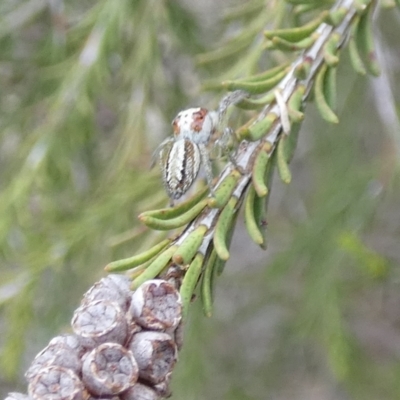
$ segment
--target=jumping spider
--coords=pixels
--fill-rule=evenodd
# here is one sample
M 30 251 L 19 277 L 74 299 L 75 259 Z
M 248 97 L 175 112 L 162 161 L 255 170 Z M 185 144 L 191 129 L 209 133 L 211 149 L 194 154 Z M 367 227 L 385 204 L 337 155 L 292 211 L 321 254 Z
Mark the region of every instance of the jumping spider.
M 172 123 L 173 129 L 173 136 L 168 138 L 161 143 L 154 154 L 159 157 L 160 165 L 164 186 L 171 200 L 171 204 L 185 194 L 195 180 L 199 172 L 201 164 L 203 165 L 208 185 L 213 195 L 212 182 L 213 177 L 208 145 L 212 136 L 218 131 L 228 107 L 239 102 L 249 95 L 245 92 L 241 91 L 236 91 L 229 94 L 222 99 L 217 110 L 213 111 L 209 111 L 204 108 L 192 108 L 179 112 Z M 232 129 L 225 128 L 221 137 L 215 143 L 216 146 L 225 150 L 229 139 L 232 135 Z

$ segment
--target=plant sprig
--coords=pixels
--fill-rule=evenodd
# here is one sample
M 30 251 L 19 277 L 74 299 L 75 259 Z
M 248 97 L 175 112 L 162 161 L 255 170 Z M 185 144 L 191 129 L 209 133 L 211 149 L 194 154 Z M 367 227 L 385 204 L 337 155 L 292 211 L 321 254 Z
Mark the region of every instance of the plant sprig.
M 215 197 L 203 198 L 204 191 L 188 200 L 189 208 L 184 204 L 166 211 L 147 211 L 140 216 L 141 222 L 154 229 L 173 229 L 181 227 L 182 231 L 165 249 L 161 250 L 154 263 L 162 259 L 162 267 L 154 268 L 155 276 L 149 274 L 146 268 L 146 279 L 168 275 L 170 266 L 181 265 L 181 280 L 187 274 L 192 275 L 192 269 L 196 269 L 195 275 L 199 280 L 202 272 L 207 271 L 207 278 L 202 281 L 202 293 L 211 293 L 210 276 L 216 275 L 211 271 L 218 265 L 227 261 L 229 257 L 229 245 L 237 214 L 244 201 L 246 226 L 250 236 L 261 247 L 266 248 L 266 206 L 271 188 L 273 171 L 276 166 L 283 183 L 290 183 L 291 175 L 288 165 L 295 149 L 299 130 L 310 93 L 314 91 L 314 100 L 322 117 L 330 123 L 339 123 L 338 117 L 334 114 L 336 83 L 335 74 L 342 49 L 349 36 L 359 38 L 350 42 L 364 62 L 372 64 L 367 68 L 372 74 L 377 72 L 371 35 L 365 33 L 373 10 L 373 1 L 338 0 L 330 10 L 324 10 L 310 22 L 298 27 L 264 32 L 269 49 L 281 49 L 283 43 L 293 44 L 284 48 L 298 54 L 289 66 L 283 64 L 245 78 L 220 83 L 221 88 L 246 90 L 252 95 L 261 95 L 261 103 L 252 97 L 239 103 L 238 107 L 257 109 L 262 104 L 262 109 L 247 123 L 236 131 L 241 141 L 237 150 L 234 164 L 228 163 L 214 187 Z M 183 298 L 190 302 L 196 285 L 182 285 Z M 206 315 L 211 315 L 210 300 L 207 294 L 205 308 Z M 131 284 L 136 288 L 144 279 L 140 274 Z M 199 269 L 199 256 L 204 266 Z

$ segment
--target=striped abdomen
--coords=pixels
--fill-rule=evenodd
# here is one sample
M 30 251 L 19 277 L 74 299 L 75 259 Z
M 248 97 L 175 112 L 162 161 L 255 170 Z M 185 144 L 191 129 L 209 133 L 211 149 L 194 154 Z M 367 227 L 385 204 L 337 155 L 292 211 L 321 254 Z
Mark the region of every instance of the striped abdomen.
M 198 174 L 200 167 L 201 158 L 199 149 L 197 145 L 187 139 L 179 139 L 165 146 L 160 155 L 160 162 L 163 180 L 166 191 L 171 199 L 179 199 L 190 187 L 196 178 Z

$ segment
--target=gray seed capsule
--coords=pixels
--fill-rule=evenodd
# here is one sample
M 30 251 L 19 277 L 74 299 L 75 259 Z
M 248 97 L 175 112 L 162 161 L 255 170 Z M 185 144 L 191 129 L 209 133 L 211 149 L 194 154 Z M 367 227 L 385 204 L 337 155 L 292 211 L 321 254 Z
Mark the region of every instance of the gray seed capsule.
M 30 397 L 35 400 L 83 400 L 87 398 L 88 394 L 78 376 L 72 371 L 63 367 L 51 366 L 42 369 L 29 384 L 28 391 Z
M 118 394 L 126 390 L 130 387 L 135 384 L 138 378 L 138 365 L 131 351 L 116 343 L 105 343 L 92 350 L 84 359 L 82 370 L 82 379 L 86 386 L 93 395 L 98 396 L 109 396 Z
M 33 379 L 41 369 L 47 366 L 58 366 L 73 370 L 78 376 L 80 373 L 82 364 L 81 357 L 84 351 L 76 336 L 69 335 L 55 337 L 51 340 L 48 346 L 44 349 L 36 356 L 31 365 L 25 374 L 26 379 L 29 381 Z
M 129 389 L 120 395 L 121 400 L 156 400 L 160 399 L 160 397 L 155 390 L 154 390 L 148 386 L 140 383 L 137 383 Z
M 170 382 L 172 373 L 169 373 L 163 381 L 159 383 L 154 385 L 154 390 L 163 398 L 167 398 L 171 396 L 172 394 L 172 392 L 170 388 Z
M 120 397 L 119 396 L 115 396 L 109 397 L 110 396 L 102 397 L 95 397 L 91 396 L 86 400 L 120 400 Z
M 31 398 L 26 394 L 24 394 L 16 392 L 10 392 L 5 399 L 6 400 L 30 400 Z
M 178 350 L 182 350 L 181 349 L 183 345 L 184 337 L 184 325 L 182 321 L 181 321 L 179 325 L 177 327 L 175 331 L 174 337 Z
M 150 280 L 141 285 L 133 294 L 131 303 L 130 312 L 134 320 L 140 325 L 145 328 L 157 330 L 175 329 L 181 320 L 182 308 L 181 298 L 179 293 L 171 283 L 159 279 Z
M 127 311 L 129 307 L 130 302 L 132 293 L 129 287 L 129 279 L 122 275 L 110 274 L 93 285 L 85 294 L 82 300 L 82 306 L 92 302 L 96 300 L 104 300 L 117 302 L 120 306 L 123 311 Z
M 104 300 L 96 300 L 96 301 L 80 307 L 75 311 L 72 321 L 72 327 L 74 331 L 78 336 L 80 341 L 85 347 L 92 348 L 99 344 L 107 342 L 113 342 L 123 344 L 127 338 L 128 323 L 122 310 L 118 303 Z
M 139 366 L 139 377 L 154 384 L 158 384 L 168 378 L 177 360 L 177 349 L 175 344 L 171 337 L 166 333 L 145 331 L 147 332 L 140 332 L 134 335 L 129 347 L 133 354 Z

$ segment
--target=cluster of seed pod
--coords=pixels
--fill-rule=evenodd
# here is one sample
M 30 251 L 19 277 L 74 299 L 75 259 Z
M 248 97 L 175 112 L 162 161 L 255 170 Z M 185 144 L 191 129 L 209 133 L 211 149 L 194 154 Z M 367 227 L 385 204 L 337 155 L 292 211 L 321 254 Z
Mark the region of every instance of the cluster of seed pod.
M 79 308 L 75 311 L 72 321 L 73 334 L 53 338 L 47 347 L 38 354 L 25 374 L 28 384 L 28 394 L 11 393 L 6 400 L 41 399 L 89 400 L 110 398 L 114 400 L 155 400 L 170 396 L 169 382 L 182 342 L 182 310 L 181 297 L 173 284 L 161 279 L 147 281 L 132 293 L 128 278 L 121 275 L 109 275 L 93 286 L 85 295 Z

